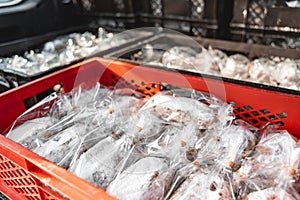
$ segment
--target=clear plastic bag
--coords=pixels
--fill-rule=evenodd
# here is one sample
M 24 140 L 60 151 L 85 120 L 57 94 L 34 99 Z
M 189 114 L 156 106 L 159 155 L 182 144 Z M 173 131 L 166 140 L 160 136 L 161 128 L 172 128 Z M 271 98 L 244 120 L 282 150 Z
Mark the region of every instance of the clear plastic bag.
M 24 74 L 30 76 L 35 75 L 48 70 L 55 67 L 62 66 L 69 64 L 72 62 L 99 52 L 126 42 L 129 36 L 125 34 L 116 35 L 116 37 L 111 33 L 107 33 L 103 28 L 99 27 L 98 33 L 98 37 L 90 32 L 78 33 L 73 33 L 66 35 L 57 37 L 56 39 L 46 42 L 40 49 L 32 50 L 25 52 L 23 56 L 21 55 L 15 55 L 11 57 L 6 58 L 5 63 L 2 68 L 6 70 L 13 70 L 13 72 Z
M 294 190 L 298 192 L 299 196 L 300 194 L 300 141 L 298 141 L 291 156 L 291 158 L 290 162 L 291 168 L 290 172 L 293 180 L 292 182 L 292 186 Z
M 208 167 L 215 165 L 221 165 L 225 169 L 237 170 L 240 166 L 243 158 L 250 154 L 254 148 L 256 141 L 255 135 L 249 129 L 250 125 L 246 125 L 240 121 L 236 121 L 235 123 L 227 128 L 216 131 L 217 130 L 212 130 L 207 133 L 205 137 L 198 141 L 199 145 L 197 145 L 198 152 L 197 161 L 200 162 L 204 166 Z
M 224 68 L 225 68 L 226 62 L 226 61 L 228 57 L 225 53 L 220 50 L 216 49 L 214 49 L 210 46 L 208 49 L 208 51 L 210 54 L 212 58 L 215 71 L 218 71 L 220 74 L 220 70 Z
M 157 177 L 168 168 L 168 161 L 162 158 L 154 157 L 146 157 L 141 159 L 126 169 L 121 173 L 115 179 L 109 186 L 106 191 L 120 199 L 126 199 L 130 200 L 137 199 L 135 200 L 142 199 L 149 199 L 153 198 L 162 199 L 161 191 L 154 190 L 158 188 L 153 187 L 151 184 L 156 181 Z M 161 189 L 169 186 L 164 186 L 163 184 L 158 187 Z M 165 183 L 170 183 L 170 181 L 161 180 Z M 151 188 L 154 191 L 150 191 Z
M 107 88 L 101 88 L 100 84 L 98 83 L 93 87 L 82 84 L 76 88 L 75 88 L 70 92 L 66 94 L 59 94 L 59 97 L 54 103 L 51 107 L 50 114 L 50 116 L 54 117 L 58 119 L 67 115 L 74 111 L 79 113 L 81 109 L 88 108 L 92 108 L 96 109 L 99 106 L 103 106 L 103 105 L 102 101 L 106 101 L 107 95 L 109 91 Z
M 297 90 L 299 90 L 300 74 L 297 64 L 294 60 L 288 59 L 284 59 L 284 60 L 279 62 L 276 64 L 276 68 L 271 72 L 271 79 L 279 85 L 279 87 L 283 87 L 292 89 Z
M 186 162 L 190 161 L 191 162 L 195 160 L 196 155 L 197 151 L 194 148 L 196 142 L 199 136 L 198 132 L 195 128 L 195 126 L 191 124 L 184 127 L 168 126 L 164 131 L 157 139 L 147 144 L 146 147 L 147 150 L 146 153 L 151 156 L 166 157 L 174 163 L 179 162 Z
M 253 192 L 252 192 L 245 197 L 248 200 L 266 200 L 270 199 L 287 200 L 296 200 L 300 198 L 300 196 L 295 193 L 295 192 L 290 190 L 289 188 L 285 188 L 285 189 L 270 187 L 272 188 L 267 188 L 265 189 Z
M 128 135 L 129 135 L 134 138 L 134 141 L 140 143 L 146 143 L 151 141 L 157 138 L 161 133 L 164 129 L 164 126 L 163 121 L 156 116 L 151 113 L 146 111 L 144 112 L 138 111 L 135 115 L 131 115 L 125 122 L 125 123 L 121 125 L 121 129 Z
M 197 56 L 197 51 L 189 47 L 181 46 L 182 47 L 178 46 L 179 47 L 174 47 L 165 52 L 162 57 L 162 64 L 168 68 L 183 69 L 187 70 L 192 69 L 194 68 L 195 60 L 196 54 Z
M 16 142 L 21 143 L 25 146 L 29 146 L 25 144 L 28 142 L 25 142 L 26 138 L 30 137 L 34 137 L 36 135 L 41 131 L 45 129 L 49 126 L 49 121 L 50 123 L 52 119 L 49 117 L 40 117 L 42 118 L 38 118 L 30 120 L 25 122 L 21 125 L 13 129 L 7 136 L 9 138 L 15 141 Z
M 265 193 L 268 194 L 270 190 L 276 193 L 279 191 L 284 191 L 291 186 L 290 185 L 292 179 L 291 174 L 291 156 L 294 151 L 296 143 L 289 133 L 285 131 L 273 131 L 267 130 L 259 142 L 256 146 L 255 150 L 246 158 L 244 163 L 238 171 L 234 173 L 234 182 L 238 181 L 238 185 L 235 186 L 237 191 L 240 197 L 245 198 L 249 193 L 259 191 L 263 192 L 254 193 L 260 195 Z M 284 195 L 282 197 L 275 197 L 279 199 L 283 199 Z
M 118 135 L 115 133 L 111 136 L 106 137 L 80 156 L 78 160 L 71 166 L 70 171 L 76 175 L 86 180 L 95 185 L 104 189 L 113 181 L 118 171 L 121 171 L 124 167 L 130 163 L 132 163 L 139 158 L 138 154 L 132 153 L 134 149 L 133 143 L 131 139 L 125 135 Z
M 271 81 L 271 74 L 274 69 L 275 71 L 275 62 L 272 61 L 272 60 L 265 58 L 260 58 L 254 60 L 248 64 L 249 75 L 251 80 L 252 81 L 269 85 L 276 85 L 276 81 L 275 83 L 272 79 Z
M 161 60 L 163 49 L 156 49 L 154 45 L 153 47 L 151 44 L 147 44 L 142 47 L 141 51 L 138 52 L 132 56 L 132 59 L 135 60 L 142 62 L 146 62 L 150 64 L 150 63 L 152 64 L 161 65 Z
M 104 94 L 108 91 L 105 89 L 100 89 L 99 84 L 92 90 L 88 90 L 82 93 L 80 87 L 67 94 L 59 94 L 58 96 L 54 95 L 54 97 L 50 96 L 45 99 L 32 108 L 28 110 L 16 120 L 15 124 L 24 123 L 11 131 L 6 136 L 13 139 L 29 149 L 34 149 L 37 147 L 50 140 L 58 134 L 67 129 L 75 125 L 79 125 L 84 128 L 87 132 L 96 127 L 91 125 L 90 120 L 92 119 L 94 114 L 99 111 L 95 108 L 88 105 L 92 103 L 95 103 L 93 95 L 100 95 L 100 93 Z M 54 99 L 54 103 L 49 106 L 49 102 L 53 102 Z M 35 117 L 37 117 L 36 119 L 30 120 Z
M 49 140 L 41 144 L 33 149 L 34 152 L 47 159 L 67 169 L 68 169 L 72 161 L 75 157 L 81 155 L 85 151 L 89 149 L 93 146 L 98 142 L 110 134 L 109 132 L 105 132 L 102 128 L 96 128 L 88 133 L 84 125 L 78 123 L 62 131 Z
M 172 188 L 172 184 L 174 180 L 175 172 L 173 168 L 172 167 L 168 168 L 170 169 L 162 170 L 152 178 L 150 186 L 148 187 L 146 192 L 143 193 L 143 199 L 147 200 L 148 199 L 166 199 L 167 195 L 171 190 Z
M 180 69 L 197 72 L 218 75 L 219 73 L 219 69 L 214 62 L 214 60 L 209 51 L 207 51 L 204 47 L 200 46 L 196 49 L 191 49 L 193 48 L 183 46 L 179 47 L 174 47 L 165 52 L 162 57 L 162 64 L 167 67 L 169 68 Z
M 228 57 L 225 64 L 224 68 L 221 68 L 221 74 L 226 77 L 238 79 L 246 79 L 248 78 L 248 74 L 247 67 L 248 63 L 250 62 L 248 58 L 243 55 L 239 54 L 235 54 L 233 55 Z
M 238 169 L 242 162 L 243 158 L 250 154 L 254 147 L 256 140 L 255 135 L 250 130 L 256 131 L 256 129 L 240 121 L 238 121 L 228 127 L 215 129 L 209 129 L 204 135 L 194 142 L 194 146 L 193 148 L 195 153 L 193 160 L 189 160 L 189 162 L 182 162 L 182 165 L 179 165 L 177 169 L 172 187 L 168 195 L 172 199 L 191 199 L 195 198 L 200 199 L 234 199 L 235 197 L 233 187 L 232 172 Z
M 220 69 L 218 64 L 215 59 L 208 50 L 207 50 L 203 47 L 201 47 L 201 52 L 196 55 L 194 63 L 194 68 L 192 71 L 208 74 L 216 75 L 220 75 Z
M 163 120 L 167 123 L 172 124 L 184 124 L 198 122 L 198 127 L 196 128 L 203 129 L 207 129 L 210 124 L 214 121 L 215 116 L 213 112 L 207 105 L 193 99 L 184 97 L 175 97 L 170 95 L 166 95 L 162 94 L 158 94 L 152 97 L 140 110 L 151 110 L 152 113 L 157 116 Z
M 164 91 L 156 95 L 151 99 L 147 103 L 143 108 L 151 109 L 153 106 L 155 112 L 163 117 L 169 117 L 169 119 L 165 118 L 165 119 L 170 121 L 168 123 L 176 123 L 180 122 L 181 124 L 196 123 L 196 128 L 203 131 L 209 128 L 220 128 L 222 129 L 230 125 L 234 117 L 233 110 L 232 106 L 225 103 L 213 96 L 206 93 L 199 92 L 191 89 L 173 89 L 168 91 Z
M 199 172 L 197 173 L 192 173 L 180 186 L 173 194 L 170 199 L 174 200 L 195 199 L 211 200 L 228 199 L 234 199 L 230 184 L 223 178 L 224 175 L 217 173 L 211 172 L 205 173 L 207 172 Z
M 57 120 L 48 115 L 50 111 L 51 107 L 51 103 L 56 99 L 57 99 L 57 94 L 53 93 L 26 111 L 17 118 L 11 126 L 10 129 L 6 135 L 6 137 L 12 139 L 28 148 L 30 148 L 30 144 L 37 138 L 41 131 L 43 131 L 49 127 L 53 124 L 57 123 Z

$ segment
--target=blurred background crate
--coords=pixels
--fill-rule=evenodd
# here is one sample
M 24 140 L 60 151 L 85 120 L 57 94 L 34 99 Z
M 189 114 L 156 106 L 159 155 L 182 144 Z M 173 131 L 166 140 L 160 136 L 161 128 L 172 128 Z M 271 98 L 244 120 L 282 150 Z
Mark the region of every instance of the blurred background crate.
M 99 1 L 93 0 L 79 0 L 79 15 L 91 21 L 95 22 L 99 25 L 104 27 L 117 29 L 122 30 L 136 27 L 136 18 L 133 0 L 103 0 Z
M 140 0 L 140 8 L 138 13 L 140 22 L 140 26 L 159 26 L 176 30 L 191 35 L 196 35 L 215 38 L 224 38 L 228 37 L 228 25 L 231 17 L 232 9 L 232 1 L 230 0 L 226 1 L 222 0 Z
M 96 56 L 103 56 L 107 54 L 111 53 L 120 48 L 125 48 L 129 45 L 135 43 L 153 35 L 155 32 L 147 31 L 138 30 L 134 31 L 128 31 L 121 34 L 116 34 L 119 32 L 113 32 L 115 40 L 122 39 L 124 36 L 123 42 L 116 45 L 108 46 L 102 49 L 94 50 L 91 55 L 74 59 L 74 60 L 69 63 L 62 64 L 58 62 L 56 66 L 44 71 L 40 71 L 39 73 L 31 74 L 27 74 L 12 68 L 0 68 L 0 93 L 8 90 L 12 88 L 18 87 L 24 84 L 45 76 L 59 70 L 67 67 L 71 65 L 79 62 L 90 57 Z M 45 43 L 49 41 L 54 41 L 58 37 L 62 37 L 66 36 L 71 33 L 82 33 L 89 32 L 95 35 L 99 34 L 98 33 L 98 26 L 88 25 L 83 26 L 68 28 L 62 30 L 50 32 L 44 35 L 24 38 L 17 40 L 0 44 L 0 58 L 11 57 L 17 55 L 22 57 L 31 50 L 35 52 L 42 52 Z M 35 104 L 42 99 L 49 95 L 51 93 L 43 93 L 26 100 L 25 104 L 27 108 L 28 108 Z M 103 42 L 103 46 L 105 46 L 105 42 Z M 58 51 L 57 55 L 60 55 Z
M 172 32 L 167 32 L 167 31 L 158 34 L 141 42 L 132 45 L 122 49 L 121 48 L 104 56 L 108 58 L 115 59 L 127 62 L 131 62 L 143 65 L 149 64 L 145 61 L 136 61 L 133 59 L 135 54 L 142 51 L 145 45 L 151 45 L 153 49 L 161 51 L 161 55 L 175 46 L 182 47 L 188 47 L 196 50 L 203 47 L 207 48 L 212 47 L 212 48 L 221 50 L 228 55 L 232 55 L 237 53 L 244 55 L 251 60 L 261 57 L 265 57 L 269 58 L 273 56 L 288 58 L 293 59 L 300 59 L 300 51 L 297 49 L 284 49 L 281 47 L 274 47 L 266 45 L 260 44 L 253 44 L 238 42 L 209 38 L 194 37 L 190 37 L 183 35 L 175 34 Z
M 80 0 L 80 9 L 79 14 L 95 21 L 100 25 L 113 28 L 123 29 L 154 26 L 173 29 L 191 35 L 196 35 L 215 38 L 229 38 L 229 24 L 232 13 L 232 0 L 223 1 L 225 0 L 116 0 L 112 1 L 108 0 L 103 1 L 87 0 Z
M 220 50 L 229 56 L 231 55 L 238 54 L 246 56 L 250 61 L 259 58 L 269 58 L 276 57 L 293 59 L 298 60 L 300 59 L 300 49 L 285 49 L 281 47 L 258 44 L 253 44 L 223 40 L 211 38 L 189 37 L 182 34 L 174 34 L 174 32 L 169 31 L 165 31 L 141 42 L 126 47 L 126 48 L 117 50 L 104 56 L 107 58 L 137 64 L 143 66 L 153 67 L 168 70 L 169 68 L 162 62 L 164 53 L 175 47 L 185 47 L 199 53 L 203 47 L 207 49 L 211 48 Z M 283 88 L 254 82 L 246 79 L 242 80 L 238 80 L 233 78 L 223 77 L 221 75 L 215 75 L 220 79 L 225 79 L 230 82 L 237 83 L 244 86 L 251 86 L 256 85 L 256 87 L 261 89 L 263 88 L 288 94 L 292 94 L 300 96 L 300 91 Z M 152 56 L 147 57 L 147 55 L 140 55 L 147 53 L 146 46 L 151 47 L 153 51 L 149 54 Z M 207 72 L 201 71 L 200 70 L 194 73 L 207 74 Z M 180 69 L 176 69 L 185 73 L 190 70 Z
M 231 40 L 244 41 L 252 43 L 261 43 L 271 45 L 276 45 L 288 48 L 299 48 L 300 46 L 299 40 L 300 36 L 300 26 L 299 21 L 300 5 L 298 1 L 270 0 L 234 0 L 233 17 L 230 24 L 231 32 Z

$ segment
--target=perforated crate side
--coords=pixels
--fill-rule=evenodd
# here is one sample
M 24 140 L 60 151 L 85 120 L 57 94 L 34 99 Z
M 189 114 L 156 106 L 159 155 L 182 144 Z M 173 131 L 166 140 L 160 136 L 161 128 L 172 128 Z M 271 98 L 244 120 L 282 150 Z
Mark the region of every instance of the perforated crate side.
M 287 130 L 296 137 L 300 138 L 300 124 L 297 123 L 298 116 L 298 112 L 296 108 L 300 108 L 300 96 L 298 95 L 288 94 L 272 90 L 259 88 L 258 86 L 243 85 L 238 83 L 228 82 L 219 78 L 208 76 L 203 77 L 203 75 L 181 71 L 180 73 L 176 70 L 169 70 L 164 68 L 150 67 L 142 67 L 127 63 L 119 62 L 116 61 L 112 63 L 104 59 L 99 59 L 99 63 L 109 63 L 108 69 L 100 82 L 104 83 L 106 85 L 111 84 L 111 78 L 106 78 L 112 76 L 110 75 L 121 77 L 121 82 L 124 86 L 124 81 L 137 83 L 137 88 L 140 82 L 150 87 L 153 83 L 166 83 L 186 88 L 191 88 L 205 92 L 209 92 L 214 95 L 233 105 L 237 118 L 242 119 L 256 127 L 263 127 L 267 125 Z M 112 82 L 118 84 L 119 80 L 117 78 Z M 148 91 L 152 91 L 151 87 Z
M 115 198 L 106 193 L 101 189 L 87 182 L 72 174 L 66 170 L 47 160 L 5 137 L 0 134 L 0 167 L 1 165 L 0 174 L 0 191 L 13 199 L 30 199 L 45 200 L 67 199 L 78 200 L 85 199 L 90 200 L 97 199 L 114 200 Z
M 263 127 L 267 125 L 270 127 L 281 127 L 285 126 L 285 120 L 288 115 L 284 112 L 275 113 L 266 108 L 259 107 L 262 109 L 254 108 L 252 107 L 250 102 L 247 104 L 241 104 L 237 105 L 234 101 L 230 102 L 227 102 L 233 106 L 236 119 L 241 119 L 258 128 Z M 161 88 L 161 85 L 150 82 L 140 81 L 138 79 L 132 78 L 125 80 L 124 78 L 116 76 L 117 75 L 113 73 L 109 73 L 112 80 L 113 85 L 117 84 L 115 88 L 126 88 L 128 87 L 149 96 L 153 96 L 159 92 Z
M 62 196 L 52 191 L 25 170 L 13 162 L 2 155 L 0 155 L 0 176 L 1 180 L 9 189 L 13 190 L 21 196 L 29 200 L 55 200 L 64 199 Z

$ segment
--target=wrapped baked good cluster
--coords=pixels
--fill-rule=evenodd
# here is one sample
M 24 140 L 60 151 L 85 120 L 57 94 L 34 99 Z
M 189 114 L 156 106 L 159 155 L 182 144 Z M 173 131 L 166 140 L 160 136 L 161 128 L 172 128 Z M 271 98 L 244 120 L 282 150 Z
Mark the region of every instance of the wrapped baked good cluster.
M 258 58 L 251 61 L 244 55 L 240 54 L 234 54 L 229 56 L 220 50 L 209 47 L 208 50 L 200 45 L 197 49 L 192 49 L 191 47 L 183 46 L 176 46 L 166 50 L 156 49 L 148 43 L 143 49 L 132 57 L 132 59 L 150 64 L 154 64 L 164 66 L 170 68 L 190 71 L 236 79 L 241 80 L 254 82 L 273 86 L 286 88 L 294 90 L 299 90 L 300 82 L 300 72 L 299 67 L 296 61 L 288 58 L 270 57 L 272 58 Z
M 43 44 L 43 45 L 40 49 L 32 50 L 26 52 L 22 55 L 14 55 L 10 57 L 2 58 L 0 60 L 0 69 L 4 71 L 30 76 L 38 74 L 56 67 L 62 66 L 66 65 L 83 58 L 87 57 L 104 50 L 123 44 L 127 41 L 126 34 L 120 35 L 116 37 L 113 33 L 109 33 L 99 26 L 97 35 L 87 31 L 83 33 L 71 33 L 67 35 L 60 36 L 54 39 Z
M 48 103 L 38 109 L 33 109 L 19 117 L 17 122 L 23 124 L 11 130 L 7 136 L 49 160 L 67 169 L 74 174 L 103 189 L 119 199 L 248 199 L 299 199 L 300 161 L 300 146 L 292 136 L 285 131 L 272 130 L 268 129 L 261 133 L 255 128 L 243 121 L 235 119 L 232 107 L 211 95 L 190 89 L 169 89 L 150 97 L 130 89 L 118 89 L 101 87 L 98 83 L 96 87 L 86 90 L 82 86 L 66 94 L 58 94 L 50 107 Z
M 1 72 L 0 74 L 0 92 L 3 92 L 10 89 L 10 88 L 14 86 L 14 83 L 7 80 L 3 74 Z

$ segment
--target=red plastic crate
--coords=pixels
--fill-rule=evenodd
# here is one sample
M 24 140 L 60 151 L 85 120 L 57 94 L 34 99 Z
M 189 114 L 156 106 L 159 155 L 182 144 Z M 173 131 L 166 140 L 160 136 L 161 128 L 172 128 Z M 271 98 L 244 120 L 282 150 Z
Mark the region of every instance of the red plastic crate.
M 300 125 L 298 122 L 298 110 L 300 107 L 300 96 L 288 94 L 231 83 L 212 78 L 204 78 L 199 75 L 190 73 L 183 74 L 167 70 L 147 67 L 143 67 L 132 64 L 100 58 L 94 58 L 62 70 L 0 95 L 0 109 L 1 133 L 25 110 L 24 100 L 53 87 L 55 84 L 62 83 L 66 92 L 83 82 L 93 85 L 92 84 L 99 81 L 102 85 L 110 86 L 131 87 L 139 90 L 147 94 L 152 95 L 159 91 L 159 83 L 166 83 L 187 88 L 191 87 L 199 91 L 209 92 L 222 99 L 235 105 L 234 110 L 237 116 L 247 121 L 255 126 L 262 126 L 267 123 L 278 124 L 281 129 L 286 129 L 295 136 L 299 138 Z M 0 135 L 0 191 L 12 199 L 113 199 L 102 190 L 73 175 L 64 169 L 44 159 L 27 149 Z

